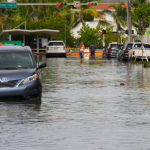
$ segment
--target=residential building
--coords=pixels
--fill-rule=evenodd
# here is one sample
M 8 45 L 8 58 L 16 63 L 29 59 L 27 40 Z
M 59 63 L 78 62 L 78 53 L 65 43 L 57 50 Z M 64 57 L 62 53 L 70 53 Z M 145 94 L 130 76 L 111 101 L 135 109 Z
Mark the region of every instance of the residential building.
M 96 5 L 98 6 L 92 6 L 99 12 L 100 12 L 104 10 L 104 9 L 108 9 L 112 11 L 114 11 L 116 10 L 112 7 L 108 7 L 112 4 L 114 3 L 99 3 L 101 4 Z M 96 18 L 93 19 L 95 20 L 88 22 L 85 23 L 88 24 L 91 28 L 95 28 L 98 24 L 98 19 Z M 115 24 L 113 18 L 110 16 L 112 15 L 106 14 L 105 15 L 106 20 L 113 24 L 114 26 L 114 31 L 116 31 Z M 79 37 L 78 36 L 77 30 L 78 32 L 82 26 L 81 22 L 77 27 L 72 30 L 73 33 L 75 37 Z M 127 3 L 124 3 L 124 7 L 127 7 Z M 115 2 L 118 0 L 113 0 Z M 116 5 L 119 3 L 115 3 Z M 108 0 L 106 1 L 108 2 Z
M 114 2 L 117 6 L 118 3 L 115 2 L 119 2 L 119 0 L 103 0 L 101 1 L 106 3 L 101 3 L 96 6 L 93 6 L 96 10 L 100 12 L 105 9 L 108 9 L 112 11 L 115 11 L 115 9 L 111 7 L 108 7 L 113 3 L 114 5 Z M 94 18 L 94 20 L 90 22 L 86 22 L 86 24 L 88 24 L 91 28 L 95 28 L 98 24 L 98 19 L 96 18 Z M 114 31 L 116 31 L 115 25 L 116 25 L 114 22 L 113 17 L 112 19 L 111 15 L 107 14 L 105 14 L 105 17 L 107 21 L 111 22 L 114 26 Z M 75 37 L 78 37 L 79 36 L 77 32 L 78 31 L 79 31 L 82 26 L 81 22 L 77 27 L 72 30 L 73 33 Z M 146 42 L 150 42 L 150 38 L 148 36 L 144 35 L 143 35 L 142 39 L 144 39 L 141 41 Z M 134 27 L 132 27 L 132 30 L 134 30 L 134 34 L 136 34 L 136 29 L 135 31 Z M 125 1 L 124 6 L 125 7 L 127 7 L 127 4 L 125 0 L 123 1 Z M 124 29 L 127 30 L 127 27 Z M 109 3 L 110 2 L 112 3 Z

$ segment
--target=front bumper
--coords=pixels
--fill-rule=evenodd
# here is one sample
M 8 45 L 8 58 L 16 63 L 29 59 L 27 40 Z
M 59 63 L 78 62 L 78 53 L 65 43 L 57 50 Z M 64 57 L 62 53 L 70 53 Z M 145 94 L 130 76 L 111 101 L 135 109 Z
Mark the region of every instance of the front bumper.
M 31 82 L 25 84 L 18 87 L 10 88 L 0 88 L 0 101 L 20 101 L 22 102 L 27 101 L 31 102 L 32 101 L 39 101 L 41 100 L 42 86 L 40 80 L 41 79 L 36 79 L 35 81 L 31 81 Z
M 116 57 L 117 55 L 118 54 L 113 52 L 109 52 L 105 55 L 108 57 Z
M 123 60 L 129 60 L 129 54 L 128 53 L 124 53 L 123 56 Z
M 46 53 L 46 57 L 66 57 L 66 53 Z

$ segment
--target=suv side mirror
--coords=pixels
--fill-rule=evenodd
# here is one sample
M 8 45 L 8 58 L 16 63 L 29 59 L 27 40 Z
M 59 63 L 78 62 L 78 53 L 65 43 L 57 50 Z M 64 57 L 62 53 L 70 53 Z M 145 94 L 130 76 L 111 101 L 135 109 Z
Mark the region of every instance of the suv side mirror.
M 39 68 L 37 69 L 42 68 L 46 67 L 46 63 L 44 62 L 39 62 L 38 67 Z

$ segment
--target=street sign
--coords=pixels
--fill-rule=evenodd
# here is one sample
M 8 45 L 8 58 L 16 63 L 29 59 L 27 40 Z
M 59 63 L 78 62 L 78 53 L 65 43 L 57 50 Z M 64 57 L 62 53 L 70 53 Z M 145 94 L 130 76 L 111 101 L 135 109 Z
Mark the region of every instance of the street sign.
M 80 7 L 80 1 L 74 1 L 74 7 Z
M 0 8 L 17 8 L 17 3 L 10 3 L 4 2 L 0 2 Z
M 147 28 L 146 33 L 147 36 L 150 36 L 150 28 Z
M 122 30 L 119 30 L 118 33 L 121 33 L 119 34 L 124 33 L 126 32 Z

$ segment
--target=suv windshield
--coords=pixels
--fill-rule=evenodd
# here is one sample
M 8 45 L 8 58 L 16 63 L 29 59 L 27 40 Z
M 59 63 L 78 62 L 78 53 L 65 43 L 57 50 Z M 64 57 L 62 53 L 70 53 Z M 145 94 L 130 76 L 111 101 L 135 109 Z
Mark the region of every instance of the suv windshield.
M 132 49 L 133 44 L 128 44 L 127 47 L 127 49 Z
M 8 53 L 10 52 L 4 53 L 5 52 L 1 53 L 0 54 L 0 69 L 12 69 L 27 68 L 33 68 L 34 66 L 34 64 L 31 56 L 29 52 L 15 52 L 11 53 L 13 52 Z
M 51 42 L 47 45 L 50 46 L 63 46 L 65 45 L 61 42 Z
M 118 49 L 119 48 L 120 50 L 121 46 L 124 46 L 120 44 L 111 44 L 111 48 L 117 48 Z

